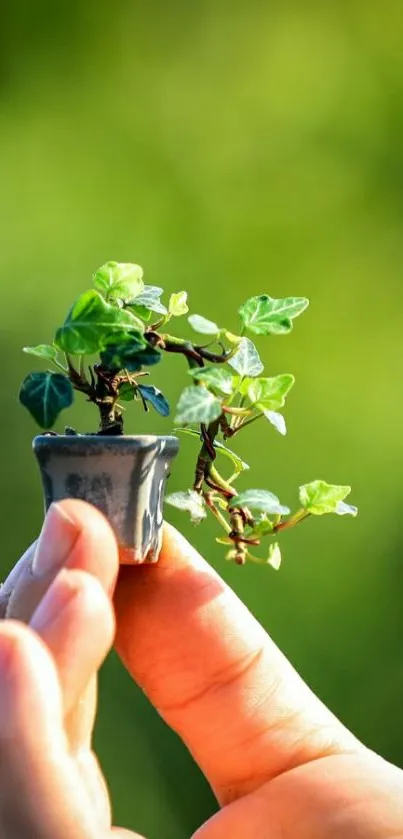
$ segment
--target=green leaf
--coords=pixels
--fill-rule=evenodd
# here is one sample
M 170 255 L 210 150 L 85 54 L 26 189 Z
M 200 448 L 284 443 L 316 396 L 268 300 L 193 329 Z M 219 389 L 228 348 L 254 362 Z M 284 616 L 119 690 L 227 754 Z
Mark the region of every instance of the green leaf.
M 275 542 L 270 545 L 268 557 L 267 561 L 270 566 L 275 570 L 279 570 L 282 560 L 281 551 L 278 543 Z
M 234 385 L 234 390 L 243 396 L 247 396 L 249 385 L 255 380 L 249 376 L 243 377 L 237 376 Z
M 119 370 L 124 368 L 128 369 L 127 364 L 135 357 L 137 364 L 137 354 L 146 348 L 147 344 L 142 334 L 140 332 L 122 336 L 120 342 L 111 342 L 107 344 L 105 348 L 101 353 L 101 360 L 102 364 L 112 370 Z
M 40 372 L 29 373 L 25 379 L 20 389 L 19 400 L 28 410 L 39 426 L 45 429 L 52 428 L 60 412 L 71 405 L 74 397 L 72 385 L 68 377 L 60 373 Z
M 153 366 L 161 361 L 162 355 L 160 350 L 149 345 L 147 345 L 145 349 L 138 351 L 135 357 L 133 356 L 126 368 L 131 372 L 136 372 L 144 366 Z
M 125 309 L 130 311 L 134 315 L 147 323 L 151 320 L 152 312 L 147 308 L 141 305 L 137 305 L 134 303 L 126 306 L 125 305 Z
M 262 537 L 271 534 L 273 530 L 273 524 L 265 515 L 255 523 L 251 529 L 247 531 L 247 536 L 253 538 L 258 537 Z
M 168 311 L 166 307 L 160 302 L 160 298 L 163 292 L 162 288 L 153 286 L 145 285 L 142 293 L 135 298 L 135 307 L 140 306 L 150 312 L 154 312 L 165 315 Z M 129 307 L 131 302 L 129 301 Z
M 119 401 L 130 401 L 134 400 L 135 396 L 136 386 L 131 383 L 126 381 L 121 384 L 119 388 Z
M 158 413 L 163 416 L 168 416 L 170 412 L 170 407 L 168 402 L 160 390 L 153 386 L 138 385 L 138 389 L 144 400 L 150 402 Z
M 108 344 L 101 353 L 101 363 L 111 370 L 127 370 L 131 372 L 136 372 L 144 366 L 151 366 L 159 362 L 162 356 L 161 352 L 144 341 L 143 336 L 138 333 L 131 336 L 125 336 L 121 342 Z
M 259 376 L 263 369 L 263 365 L 255 346 L 247 337 L 243 337 L 239 343 L 236 353 L 228 360 L 228 364 L 242 376 L 247 376 L 254 377 Z
M 265 490 L 257 489 L 249 489 L 231 499 L 229 503 L 229 507 L 247 507 L 253 510 L 269 514 L 284 515 L 291 513 L 289 508 L 281 505 L 278 498 L 272 493 Z
M 89 290 L 80 296 L 69 312 L 64 325 L 57 330 L 55 344 L 65 352 L 78 355 L 90 354 L 100 351 L 104 346 L 115 338 L 120 338 L 122 334 L 141 333 L 144 328 L 143 323 L 130 312 L 107 304 L 96 290 Z
M 290 374 L 282 374 L 278 376 L 267 378 L 259 378 L 252 381 L 248 388 L 248 396 L 252 404 L 257 406 L 261 410 L 275 411 L 280 408 L 285 404 L 285 397 L 295 382 L 294 376 Z
M 344 507 L 340 513 L 339 506 L 351 492 L 351 487 L 347 486 L 331 485 L 321 480 L 316 480 L 300 487 L 299 492 L 299 496 L 300 502 L 303 508 L 313 515 L 322 515 L 328 513 L 336 513 L 343 514 Z
M 93 277 L 94 287 L 108 300 L 116 300 L 120 299 L 129 301 L 142 293 L 144 289 L 143 276 L 143 269 L 138 265 L 130 263 L 120 263 L 111 261 L 106 263 L 97 270 Z
M 58 351 L 56 347 L 50 345 L 40 344 L 42 345 L 23 347 L 23 352 L 44 359 L 48 361 L 54 362 L 58 360 Z
M 204 334 L 213 335 L 218 335 L 221 329 L 213 322 L 197 314 L 189 315 L 188 321 L 191 326 L 196 332 Z
M 286 423 L 283 415 L 277 412 L 271 410 L 263 409 L 263 413 L 266 418 L 276 429 L 280 434 L 284 436 L 287 432 Z
M 193 490 L 188 490 L 185 492 L 175 492 L 165 497 L 165 502 L 178 509 L 186 511 L 190 513 L 192 523 L 199 524 L 206 516 L 206 511 L 204 499 L 201 495 Z
M 218 453 L 221 454 L 231 460 L 237 472 L 241 472 L 249 469 L 249 465 L 245 462 L 234 452 L 226 446 L 215 439 L 213 444 Z M 190 436 L 197 437 L 200 442 L 202 442 L 202 437 L 200 432 L 192 429 L 179 427 L 174 429 L 175 433 L 179 432 Z
M 290 297 L 279 299 L 274 299 L 266 295 L 261 295 L 250 298 L 240 307 L 239 312 L 240 316 L 245 327 L 255 334 L 263 335 L 276 334 L 284 334 L 288 332 L 292 329 L 292 320 L 303 312 L 310 303 L 306 298 Z
M 214 388 L 225 394 L 230 395 L 233 389 L 233 383 L 234 377 L 230 371 L 222 367 L 212 366 L 211 367 L 193 368 L 188 371 L 191 376 L 197 381 L 209 388 Z
M 136 298 L 136 302 L 141 302 L 141 304 L 150 307 L 154 304 L 155 301 L 159 301 L 163 293 L 163 288 L 155 286 L 149 285 L 144 285 L 143 290 L 139 297 Z
M 180 292 L 171 294 L 169 301 L 168 307 L 168 311 L 171 316 L 180 316 L 185 314 L 188 312 L 187 299 L 187 292 L 182 291 Z
M 190 386 L 183 391 L 179 399 L 177 406 L 177 412 L 174 422 L 179 424 L 198 423 L 208 423 L 219 417 L 222 410 L 220 401 L 208 390 L 202 386 Z

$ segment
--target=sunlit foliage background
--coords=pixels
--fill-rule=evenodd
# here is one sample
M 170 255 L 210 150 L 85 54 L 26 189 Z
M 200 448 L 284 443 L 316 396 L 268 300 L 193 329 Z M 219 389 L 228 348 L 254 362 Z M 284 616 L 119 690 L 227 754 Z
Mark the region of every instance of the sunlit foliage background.
M 314 689 L 359 736 L 390 759 L 403 765 L 403 669 L 401 656 L 403 564 L 401 531 L 403 394 L 401 370 L 403 281 L 403 10 L 398 0 L 240 3 L 228 0 L 120 2 L 5 0 L 0 28 L 0 96 L 1 470 L 2 564 L 3 576 L 39 529 L 42 513 L 41 490 L 30 447 L 35 425 L 15 400 L 20 381 L 34 360 L 20 354 L 20 346 L 49 340 L 74 297 L 89 285 L 92 271 L 109 258 L 143 264 L 147 282 L 189 292 L 191 308 L 236 331 L 236 308 L 250 294 L 307 295 L 313 301 L 289 337 L 258 341 L 269 372 L 294 372 L 298 382 L 287 403 L 288 438 L 283 439 L 270 427 L 255 425 L 244 435 L 243 457 L 252 463 L 252 485 L 268 487 L 293 507 L 298 484 L 317 477 L 354 486 L 351 501 L 361 507 L 358 520 L 332 518 L 311 521 L 282 539 L 284 566 L 277 575 L 269 568 L 226 566 L 214 541 L 214 523 L 193 531 L 182 516 L 169 509 L 169 516 L 220 571 L 268 629 Z M 111 656 L 102 673 L 97 743 L 114 801 L 115 819 L 153 838 L 185 839 L 216 804 L 190 757 Z M 155 376 L 173 403 L 185 382 L 183 359 L 173 358 Z M 192 478 L 189 466 L 193 440 L 184 439 L 170 489 L 186 488 Z M 127 431 L 170 431 L 170 423 L 132 410 Z M 88 406 L 80 404 L 67 420 L 88 431 L 95 420 Z

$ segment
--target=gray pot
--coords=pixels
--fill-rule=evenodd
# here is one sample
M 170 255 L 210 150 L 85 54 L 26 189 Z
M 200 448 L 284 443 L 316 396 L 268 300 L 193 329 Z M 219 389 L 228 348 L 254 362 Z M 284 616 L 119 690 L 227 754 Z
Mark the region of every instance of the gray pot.
M 159 437 L 155 436 L 39 435 L 33 440 L 33 448 L 39 464 L 44 490 L 45 510 L 55 501 L 67 498 L 79 498 L 93 504 L 107 517 L 123 550 L 121 556 L 124 563 L 156 562 L 161 548 L 163 516 L 163 500 L 165 484 L 172 459 L 176 456 L 179 446 L 178 438 L 171 436 Z

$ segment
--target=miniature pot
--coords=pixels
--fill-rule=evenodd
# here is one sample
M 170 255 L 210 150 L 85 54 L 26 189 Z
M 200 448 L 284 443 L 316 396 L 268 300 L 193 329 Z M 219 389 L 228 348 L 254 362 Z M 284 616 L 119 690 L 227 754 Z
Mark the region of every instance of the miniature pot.
M 33 447 L 41 471 L 46 511 L 52 502 L 68 498 L 78 498 L 89 502 L 100 510 L 111 524 L 121 548 L 121 560 L 124 564 L 154 562 L 158 560 L 162 540 L 163 506 L 164 489 L 171 461 L 176 456 L 179 446 L 178 438 L 171 436 L 156 436 L 40 435 L 34 438 Z

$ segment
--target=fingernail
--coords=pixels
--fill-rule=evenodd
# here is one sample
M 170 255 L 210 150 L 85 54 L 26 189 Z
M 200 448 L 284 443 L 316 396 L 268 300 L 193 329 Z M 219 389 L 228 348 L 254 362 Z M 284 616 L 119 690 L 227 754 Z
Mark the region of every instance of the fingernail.
M 35 575 L 42 576 L 58 570 L 63 566 L 77 538 L 78 534 L 77 526 L 64 512 L 61 506 L 57 503 L 53 503 L 50 507 L 46 516 L 38 542 L 32 564 L 32 570 Z
M 76 595 L 80 593 L 76 585 L 69 583 L 69 577 L 72 572 L 62 570 L 56 580 L 48 590 L 43 599 L 37 608 L 30 623 L 31 628 L 38 632 L 49 629 L 53 623 L 59 620 L 65 608 Z

